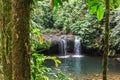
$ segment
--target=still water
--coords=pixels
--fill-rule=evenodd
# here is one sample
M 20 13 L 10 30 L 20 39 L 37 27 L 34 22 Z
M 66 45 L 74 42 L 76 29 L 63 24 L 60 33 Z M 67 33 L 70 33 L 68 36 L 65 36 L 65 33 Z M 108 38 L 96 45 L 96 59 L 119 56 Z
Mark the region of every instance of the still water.
M 101 74 L 102 72 L 102 58 L 100 57 L 77 57 L 79 58 L 75 57 L 70 57 L 68 58 L 61 58 L 60 57 L 61 63 L 58 68 L 65 72 L 65 73 L 70 74 L 76 78 L 83 77 L 87 75 L 97 74 Z M 120 63 L 118 62 L 113 58 L 109 58 L 108 61 L 109 62 L 108 69 L 109 74 L 116 74 L 118 73 L 119 75 L 120 71 Z M 51 61 L 47 61 L 46 64 L 47 62 L 46 66 L 52 67 L 54 69 L 55 67 L 53 62 Z

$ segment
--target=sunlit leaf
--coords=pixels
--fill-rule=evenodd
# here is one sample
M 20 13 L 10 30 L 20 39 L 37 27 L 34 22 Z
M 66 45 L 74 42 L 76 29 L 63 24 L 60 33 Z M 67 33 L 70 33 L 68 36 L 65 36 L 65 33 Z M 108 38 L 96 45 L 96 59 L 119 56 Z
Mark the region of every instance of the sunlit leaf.
M 39 37 L 40 44 L 44 44 L 42 43 L 44 42 L 42 34 L 40 34 Z
M 90 1 L 92 0 L 87 0 L 89 8 L 90 7 L 91 7 L 98 4 L 98 0 L 94 0 Z
M 98 21 L 101 21 L 102 20 L 104 15 L 105 9 L 100 5 L 97 11 L 97 15 Z
M 55 66 L 58 67 L 58 64 L 55 60 Z
M 113 0 L 110 0 L 111 5 L 113 2 Z
M 92 7 L 91 6 L 90 13 L 90 14 L 94 14 L 97 10 L 97 5 L 96 5 Z
M 52 10 L 54 7 L 58 7 L 58 5 L 62 6 L 64 4 L 62 3 L 66 1 L 67 2 L 69 1 L 67 0 L 51 0 L 51 6 Z
M 40 30 L 36 28 L 34 29 L 33 30 L 34 33 L 38 33 L 39 31 Z

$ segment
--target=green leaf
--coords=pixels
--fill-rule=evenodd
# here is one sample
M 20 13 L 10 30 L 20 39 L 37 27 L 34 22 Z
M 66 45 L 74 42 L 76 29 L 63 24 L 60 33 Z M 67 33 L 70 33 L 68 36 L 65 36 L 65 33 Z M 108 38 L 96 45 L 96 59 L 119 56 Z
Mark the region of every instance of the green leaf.
M 91 7 L 98 4 L 98 0 L 94 0 L 90 1 L 92 0 L 87 0 L 89 8 L 90 7 Z
M 62 7 L 63 3 L 64 2 L 66 2 L 64 1 L 68 2 L 68 0 L 54 0 L 54 6 L 57 7 L 58 7 L 59 3 Z
M 58 7 L 58 2 L 59 4 L 58 0 L 54 0 L 54 6 L 57 7 Z
M 113 4 L 113 0 L 110 0 L 110 3 Z
M 105 10 L 101 4 L 98 8 L 97 13 L 97 17 L 98 21 L 101 21 L 103 18 Z
M 97 10 L 97 5 L 93 6 L 92 6 L 90 10 L 90 14 L 94 14 Z
M 120 0 L 114 0 L 114 4 L 117 6 L 120 6 Z
M 58 0 L 58 2 L 61 6 L 62 4 L 62 0 Z
M 70 0 L 62 0 L 64 3 L 64 1 L 68 2 Z
M 111 3 L 110 5 L 110 9 L 114 10 L 115 8 Z

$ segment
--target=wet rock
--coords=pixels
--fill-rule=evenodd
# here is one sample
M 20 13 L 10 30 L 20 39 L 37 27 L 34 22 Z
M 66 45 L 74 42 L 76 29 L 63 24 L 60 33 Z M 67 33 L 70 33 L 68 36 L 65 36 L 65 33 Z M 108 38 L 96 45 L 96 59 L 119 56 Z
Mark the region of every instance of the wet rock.
M 67 38 L 67 40 L 74 40 L 74 35 L 68 34 L 69 35 L 64 35 L 52 34 L 44 34 L 43 36 L 45 41 L 50 41 L 54 42 L 55 41 L 59 41 L 59 37 L 62 36 L 66 36 Z
M 52 44 L 51 45 L 49 49 L 46 49 L 43 51 L 39 53 L 42 53 L 46 55 L 57 55 L 61 52 L 59 50 L 60 38 L 61 36 L 65 36 L 67 39 L 67 52 L 73 53 L 74 49 L 74 35 L 68 34 L 69 35 L 65 35 L 51 34 L 45 34 L 43 35 L 44 41 L 51 41 Z M 38 49 L 39 51 L 42 49 Z

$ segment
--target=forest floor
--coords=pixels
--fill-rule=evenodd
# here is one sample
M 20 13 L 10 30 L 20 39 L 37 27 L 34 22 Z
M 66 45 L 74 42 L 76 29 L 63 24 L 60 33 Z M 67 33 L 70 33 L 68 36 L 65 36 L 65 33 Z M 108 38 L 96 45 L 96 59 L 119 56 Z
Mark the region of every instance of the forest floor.
M 94 74 L 95 75 L 89 76 L 89 77 L 82 79 L 82 80 L 102 80 L 102 75 L 101 74 Z M 108 80 L 120 80 L 120 74 L 110 74 L 107 76 L 108 77 Z M 80 80 L 81 80 L 81 79 Z

